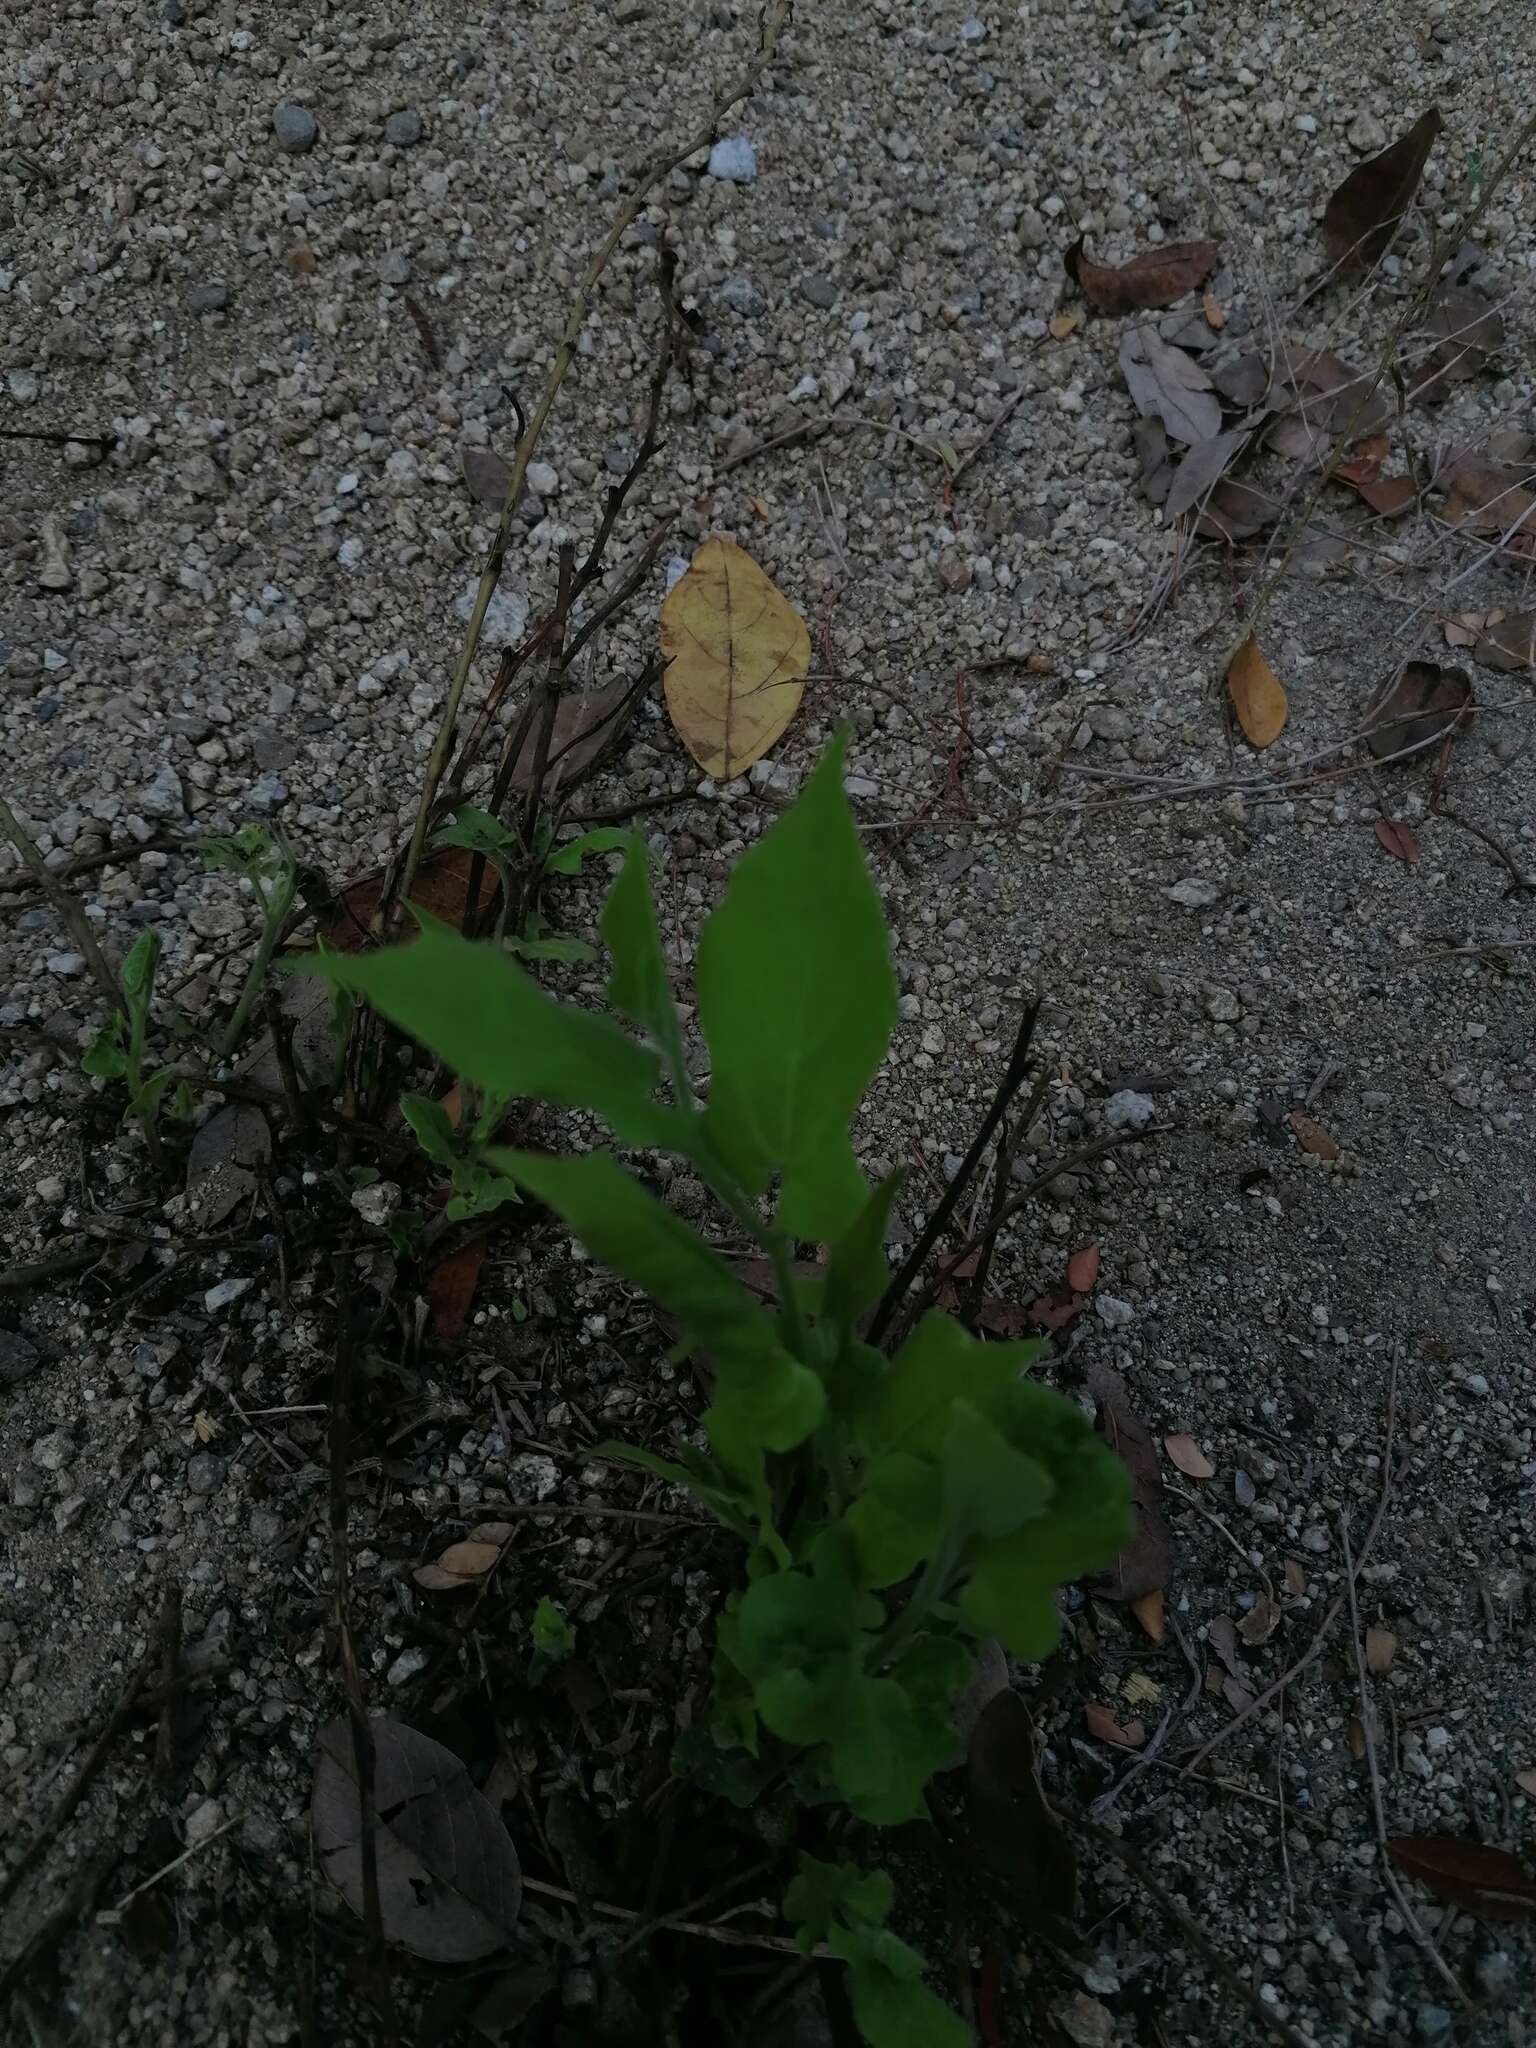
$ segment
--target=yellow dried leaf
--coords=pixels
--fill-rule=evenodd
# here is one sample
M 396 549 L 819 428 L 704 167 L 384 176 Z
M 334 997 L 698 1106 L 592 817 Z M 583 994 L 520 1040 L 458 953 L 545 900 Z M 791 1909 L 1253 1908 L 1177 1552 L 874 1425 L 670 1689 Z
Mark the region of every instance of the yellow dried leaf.
M 1049 320 L 1048 327 L 1051 337 L 1059 341 L 1068 338 L 1082 323 L 1082 315 L 1078 313 L 1058 313 Z
M 1154 1704 L 1162 1698 L 1162 1688 L 1146 1674 L 1137 1672 L 1131 1674 L 1125 1681 L 1122 1688 L 1122 1694 L 1128 1704 L 1135 1706 Z
M 1227 677 L 1230 696 L 1239 723 L 1246 737 L 1256 749 L 1267 748 L 1279 735 L 1287 722 L 1288 704 L 1285 691 L 1261 651 L 1255 638 L 1251 634 L 1242 644 L 1233 658 Z
M 1379 1674 L 1386 1672 L 1392 1664 L 1397 1648 L 1397 1639 L 1393 1633 L 1382 1627 L 1374 1626 L 1367 1628 L 1365 1636 L 1365 1652 L 1367 1667 L 1372 1673 Z
M 701 545 L 690 568 L 663 601 L 660 618 L 662 650 L 666 657 L 665 694 L 672 721 L 692 756 L 709 776 L 725 782 L 743 773 L 780 738 L 800 704 L 811 654 L 808 630 L 796 610 L 743 548 L 714 536 Z
M 1226 324 L 1226 315 L 1210 289 L 1206 288 L 1203 297 L 1203 312 L 1208 326 L 1214 331 L 1222 331 Z
M 1165 1618 L 1164 1595 L 1161 1588 L 1154 1588 L 1130 1603 L 1130 1609 L 1143 1630 L 1153 1642 L 1162 1642 L 1165 1631 Z

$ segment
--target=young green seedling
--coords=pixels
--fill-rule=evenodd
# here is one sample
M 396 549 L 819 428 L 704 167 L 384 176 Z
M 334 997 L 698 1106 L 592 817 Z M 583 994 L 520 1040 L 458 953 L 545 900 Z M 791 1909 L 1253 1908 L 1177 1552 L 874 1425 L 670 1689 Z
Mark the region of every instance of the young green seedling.
M 554 1000 L 495 945 L 477 945 L 428 920 L 413 944 L 315 964 L 426 1046 L 489 1099 L 524 1097 L 601 1116 L 620 1145 L 681 1155 L 775 1269 L 778 1305 L 765 1306 L 715 1250 L 610 1151 L 549 1155 L 485 1146 L 484 1162 L 552 1207 L 589 1252 L 657 1299 L 714 1367 L 706 1452 L 681 1431 L 666 1453 L 635 1445 L 606 1448 L 686 1489 L 743 1541 L 742 1572 L 718 1619 L 714 1698 L 706 1732 L 683 1747 L 710 1784 L 741 1800 L 786 1771 L 802 1804 L 838 1802 L 861 1821 L 887 1826 L 920 1816 L 926 1782 L 959 1752 L 950 1706 L 971 1673 L 977 1639 L 996 1635 L 1018 1659 L 1043 1659 L 1059 1635 L 1055 1588 L 1110 1561 L 1129 1537 L 1128 1476 L 1076 1405 L 1027 1378 L 1040 1344 L 978 1342 L 952 1317 L 930 1312 L 890 1356 L 863 1340 L 863 1325 L 890 1281 L 884 1249 L 898 1178 L 869 1185 L 850 1140 L 852 1121 L 889 1044 L 897 1000 L 883 918 L 843 789 L 839 739 L 794 805 L 740 861 L 697 941 L 695 1002 L 711 1070 L 707 1103 L 695 1099 L 640 841 L 631 840 L 599 925 L 612 961 L 608 997 L 623 1024 Z M 889 1880 L 806 1864 L 790 1896 L 792 1914 L 849 1963 L 856 2016 L 870 2041 L 948 2047 L 964 2030 L 922 1986 L 918 1959 L 885 1929 Z M 796 1248 L 808 1239 L 825 1248 L 813 1281 L 797 1271 Z

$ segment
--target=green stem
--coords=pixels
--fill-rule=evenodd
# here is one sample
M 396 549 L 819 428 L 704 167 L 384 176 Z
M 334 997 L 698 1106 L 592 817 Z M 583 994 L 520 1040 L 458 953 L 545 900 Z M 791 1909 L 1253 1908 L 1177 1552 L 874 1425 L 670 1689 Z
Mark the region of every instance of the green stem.
M 264 921 L 262 933 L 237 1005 L 220 1043 L 219 1056 L 221 1062 L 229 1062 L 243 1037 L 252 1012 L 265 983 L 280 936 L 295 898 L 297 879 L 296 871 L 290 867 L 269 899 L 263 898 Z

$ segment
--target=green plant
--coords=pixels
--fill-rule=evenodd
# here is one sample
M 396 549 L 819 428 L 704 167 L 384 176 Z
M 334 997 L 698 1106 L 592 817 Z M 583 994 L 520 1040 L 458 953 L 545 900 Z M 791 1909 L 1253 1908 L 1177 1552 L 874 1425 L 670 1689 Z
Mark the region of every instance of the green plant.
M 199 850 L 207 868 L 234 873 L 249 883 L 262 912 L 262 928 L 238 1002 L 219 1043 L 219 1059 L 228 1061 L 239 1046 L 255 1004 L 269 974 L 273 956 L 296 897 L 299 878 L 298 864 L 282 835 L 254 823 L 229 836 L 213 836 L 202 841 Z
M 838 1804 L 866 1823 L 895 1824 L 919 1815 L 928 1778 L 957 1753 L 950 1703 L 971 1672 L 975 1639 L 995 1635 L 1020 1659 L 1043 1658 L 1059 1634 L 1055 1587 L 1114 1557 L 1130 1533 L 1126 1472 L 1073 1403 L 1023 1377 L 1040 1345 L 978 1342 L 952 1317 L 930 1312 L 889 1357 L 862 1340 L 862 1323 L 890 1284 L 883 1244 L 898 1177 L 868 1186 L 849 1139 L 852 1117 L 885 1053 L 895 1017 L 895 989 L 883 919 L 842 787 L 843 742 L 835 742 L 796 803 L 740 862 L 696 946 L 697 1015 L 712 1064 L 707 1104 L 694 1099 L 641 847 L 633 840 L 601 915 L 612 1006 L 647 1042 L 610 1020 L 554 1000 L 496 946 L 475 945 L 422 914 L 416 942 L 362 957 L 323 957 L 317 969 L 365 998 L 493 1100 L 521 1096 L 598 1113 L 623 1145 L 680 1153 L 774 1265 L 779 1305 L 766 1307 L 711 1248 L 608 1151 L 558 1157 L 486 1146 L 484 1162 L 553 1207 L 590 1252 L 651 1294 L 681 1323 L 685 1348 L 710 1353 L 715 1373 L 706 1449 L 683 1439 L 669 1458 L 633 1445 L 607 1449 L 686 1488 L 744 1541 L 744 1574 L 721 1611 L 709 1732 L 687 1747 L 712 1784 L 743 1801 L 787 1773 L 801 1802 Z M 924 1992 L 904 1948 L 883 1930 L 889 1882 L 832 1884 L 804 1871 L 793 1895 L 804 1925 L 834 1927 L 853 1974 L 860 2024 L 876 2043 L 948 2043 L 958 2023 Z M 828 1247 L 816 1279 L 799 1278 L 792 1254 L 801 1239 Z M 761 1204 L 777 1178 L 772 1218 Z
M 575 1647 L 575 1631 L 562 1611 L 545 1596 L 538 1602 L 530 1626 L 533 1648 L 529 1672 L 530 1679 L 536 1682 L 573 1654 Z
M 113 1010 L 81 1060 L 83 1072 L 96 1077 L 125 1080 L 130 1098 L 124 1116 L 141 1122 L 152 1155 L 158 1155 L 157 1121 L 164 1093 L 176 1076 L 173 1066 L 164 1065 L 145 1075 L 144 1066 L 149 1021 L 161 945 L 156 929 L 146 926 L 123 961 L 119 983 L 125 1009 Z M 178 1082 L 173 1102 L 173 1113 L 184 1117 L 191 1114 L 190 1090 L 184 1080 Z

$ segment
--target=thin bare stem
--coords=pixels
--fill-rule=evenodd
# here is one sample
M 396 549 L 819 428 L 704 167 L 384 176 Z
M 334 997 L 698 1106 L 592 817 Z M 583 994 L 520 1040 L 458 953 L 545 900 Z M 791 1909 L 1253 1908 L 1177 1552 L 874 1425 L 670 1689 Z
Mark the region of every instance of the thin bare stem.
M 513 513 L 522 496 L 529 465 L 574 357 L 592 293 L 624 235 L 639 214 L 651 189 L 672 170 L 714 141 L 724 117 L 751 94 L 770 61 L 791 13 L 792 0 L 772 0 L 762 19 L 758 49 L 745 75 L 714 102 L 705 122 L 681 143 L 668 143 L 639 169 L 634 187 L 592 257 L 571 306 L 542 391 L 526 432 L 519 439 L 505 500 L 478 587 L 466 633 L 426 771 L 400 884 L 400 894 L 408 896 L 426 846 L 436 792 L 450 759 L 461 704 L 510 539 Z M 389 912 L 381 900 L 380 924 Z
M 116 977 L 107 962 L 92 932 L 82 904 L 60 884 L 8 803 L 0 798 L 0 825 L 77 944 L 108 1004 L 114 1008 L 124 1007 L 124 999 Z

